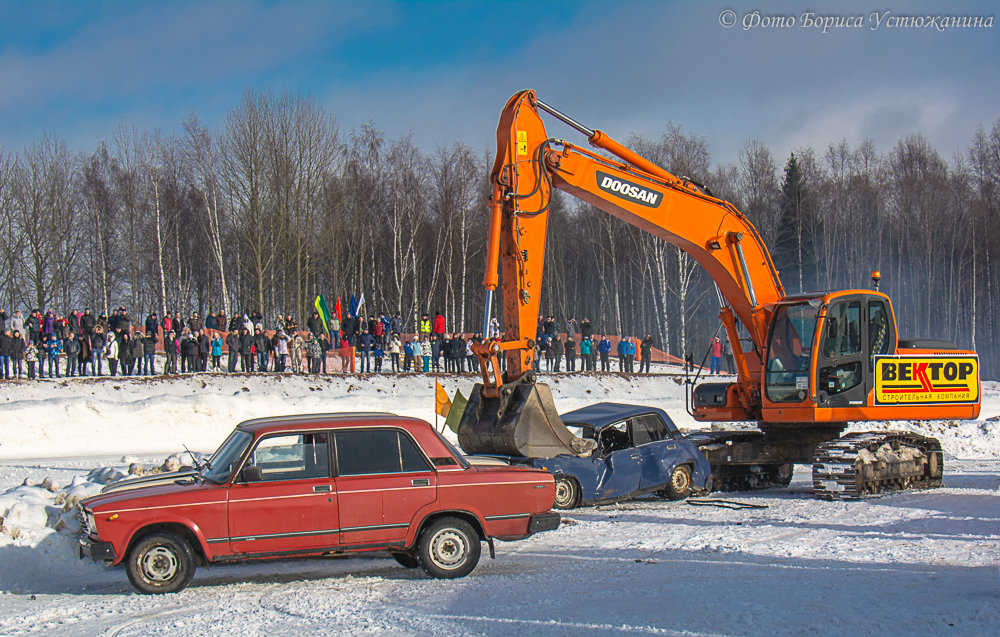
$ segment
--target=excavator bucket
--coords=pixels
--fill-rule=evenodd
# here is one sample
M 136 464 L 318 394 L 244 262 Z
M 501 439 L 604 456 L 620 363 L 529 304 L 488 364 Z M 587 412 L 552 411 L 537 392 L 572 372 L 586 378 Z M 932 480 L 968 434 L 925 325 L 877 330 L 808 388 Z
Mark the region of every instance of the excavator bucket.
M 568 455 L 587 456 L 597 447 L 595 441 L 577 437 L 564 425 L 555 408 L 550 388 L 545 384 L 529 382 L 514 382 L 500 387 L 500 397 L 492 398 L 483 396 L 481 383 L 475 385 L 459 424 L 458 435 L 460 445 L 466 453 L 507 455 L 540 458 Z

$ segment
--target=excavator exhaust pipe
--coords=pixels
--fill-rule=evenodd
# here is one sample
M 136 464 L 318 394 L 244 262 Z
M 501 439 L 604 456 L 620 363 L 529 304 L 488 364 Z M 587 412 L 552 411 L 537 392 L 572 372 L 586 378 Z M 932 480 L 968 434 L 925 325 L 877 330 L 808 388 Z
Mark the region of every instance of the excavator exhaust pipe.
M 483 397 L 483 384 L 475 385 L 459 424 L 458 433 L 459 444 L 467 454 L 490 454 L 540 458 L 568 455 L 587 456 L 594 450 L 597 442 L 576 437 L 564 424 L 556 411 L 550 388 L 545 384 L 533 382 L 534 374 L 526 374 L 520 380 L 500 386 L 499 398 Z

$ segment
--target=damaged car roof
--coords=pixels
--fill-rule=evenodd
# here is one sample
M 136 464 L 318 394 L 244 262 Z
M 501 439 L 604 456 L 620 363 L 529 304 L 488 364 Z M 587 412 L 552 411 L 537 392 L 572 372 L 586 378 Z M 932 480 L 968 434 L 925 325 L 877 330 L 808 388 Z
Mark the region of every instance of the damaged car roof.
M 601 402 L 565 413 L 560 416 L 565 423 L 578 423 L 589 424 L 598 430 L 627 418 L 638 415 L 650 413 L 655 413 L 661 416 L 668 425 L 673 425 L 672 419 L 660 408 L 639 405 L 607 402 Z

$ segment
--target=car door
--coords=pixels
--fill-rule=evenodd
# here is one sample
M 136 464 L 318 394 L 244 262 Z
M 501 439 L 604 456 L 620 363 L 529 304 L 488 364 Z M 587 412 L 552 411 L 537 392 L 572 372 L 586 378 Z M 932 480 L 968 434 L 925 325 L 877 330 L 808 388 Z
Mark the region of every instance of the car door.
M 639 454 L 632 444 L 627 421 L 622 421 L 603 428 L 600 435 L 600 445 L 601 457 L 597 462 L 603 462 L 603 475 L 599 476 L 596 494 L 597 500 L 624 497 L 638 489 L 640 480 L 639 463 Z
M 634 417 L 629 420 L 633 442 L 639 455 L 640 475 L 639 489 L 654 489 L 667 483 L 677 457 L 676 445 L 659 415 L 652 413 Z
M 339 515 L 336 490 L 330 471 L 328 431 L 279 433 L 259 438 L 245 465 L 251 465 L 260 469 L 260 480 L 243 482 L 237 477 L 229 490 L 229 530 L 231 550 L 235 553 L 276 553 L 331 548 L 339 544 Z
M 403 541 L 415 516 L 420 509 L 436 499 L 437 477 L 430 464 L 416 443 L 405 431 L 395 428 L 363 429 L 341 429 L 335 433 L 337 466 L 337 489 L 340 500 L 341 541 L 344 545 L 391 544 Z

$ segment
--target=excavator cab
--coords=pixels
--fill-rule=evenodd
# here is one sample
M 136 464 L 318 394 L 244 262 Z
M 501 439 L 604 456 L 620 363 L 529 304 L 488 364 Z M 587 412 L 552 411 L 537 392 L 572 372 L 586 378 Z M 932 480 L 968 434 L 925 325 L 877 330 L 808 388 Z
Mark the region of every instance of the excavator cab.
M 884 294 L 858 290 L 849 290 L 818 297 L 801 297 L 788 299 L 777 305 L 771 323 L 763 378 L 765 409 L 772 405 L 779 409 L 795 405 L 805 405 L 826 408 L 865 406 L 875 383 L 875 357 L 893 353 L 896 348 L 896 328 L 890 301 Z

